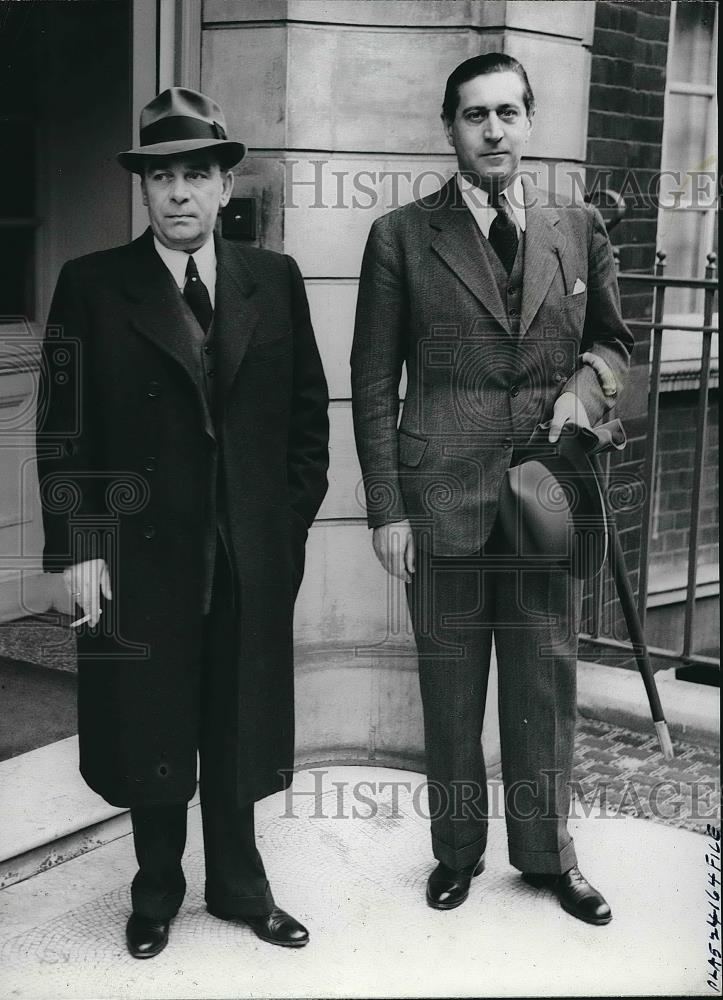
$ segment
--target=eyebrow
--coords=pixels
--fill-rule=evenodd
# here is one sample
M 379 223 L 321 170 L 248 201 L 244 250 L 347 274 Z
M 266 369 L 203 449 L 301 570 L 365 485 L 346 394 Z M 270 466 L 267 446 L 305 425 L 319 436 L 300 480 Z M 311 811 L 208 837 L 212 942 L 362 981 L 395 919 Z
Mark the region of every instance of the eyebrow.
M 523 103 L 512 100 L 503 102 L 493 107 L 489 107 L 482 105 L 473 104 L 464 108 L 462 114 L 471 111 L 483 111 L 485 112 L 491 110 L 497 111 L 509 108 L 515 109 L 519 109 L 523 107 Z

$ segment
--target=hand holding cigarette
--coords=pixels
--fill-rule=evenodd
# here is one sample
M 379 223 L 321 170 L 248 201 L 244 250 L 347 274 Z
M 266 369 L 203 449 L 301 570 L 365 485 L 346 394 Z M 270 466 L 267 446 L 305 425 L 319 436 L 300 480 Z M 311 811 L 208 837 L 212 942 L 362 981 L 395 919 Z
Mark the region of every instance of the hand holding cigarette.
M 70 623 L 70 627 L 77 627 L 88 622 L 93 627 L 97 624 L 101 614 L 100 600 L 101 594 L 106 600 L 111 600 L 112 596 L 109 572 L 104 559 L 95 559 L 76 564 L 65 570 L 63 574 L 73 602 L 83 610 L 84 615 Z

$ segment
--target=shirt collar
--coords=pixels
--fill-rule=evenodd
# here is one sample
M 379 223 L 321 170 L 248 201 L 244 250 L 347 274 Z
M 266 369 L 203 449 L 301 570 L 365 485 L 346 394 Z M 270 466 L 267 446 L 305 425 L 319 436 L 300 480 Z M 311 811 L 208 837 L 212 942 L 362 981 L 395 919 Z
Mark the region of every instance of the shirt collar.
M 460 191 L 467 206 L 474 216 L 484 235 L 488 237 L 494 210 L 490 204 L 488 192 L 472 183 L 457 171 L 456 180 Z M 516 174 L 511 183 L 502 193 L 510 208 L 514 219 L 520 231 L 524 232 L 526 228 L 526 216 L 524 204 L 524 190 L 520 176 Z
M 213 236 L 211 236 L 204 245 L 192 254 L 201 279 L 206 286 L 213 304 L 215 286 L 216 262 L 215 248 Z M 170 272 L 179 289 L 183 289 L 189 254 L 184 251 L 171 249 L 163 245 L 154 235 L 153 239 L 156 251 Z

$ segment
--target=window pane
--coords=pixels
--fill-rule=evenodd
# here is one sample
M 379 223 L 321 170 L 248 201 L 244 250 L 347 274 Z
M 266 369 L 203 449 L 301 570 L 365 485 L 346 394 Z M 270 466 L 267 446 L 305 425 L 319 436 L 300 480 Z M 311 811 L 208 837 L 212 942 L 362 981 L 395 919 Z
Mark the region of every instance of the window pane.
M 708 162 L 710 157 L 716 155 L 715 145 L 710 146 L 706 138 L 708 118 L 711 98 L 684 94 L 669 93 L 666 97 L 663 169 L 678 172 L 683 175 L 689 172 L 703 171 L 715 169 L 715 160 Z M 682 176 L 683 192 L 683 200 L 690 196 L 690 192 L 685 189 L 685 178 Z
M 670 210 L 660 212 L 658 231 L 658 247 L 667 254 L 665 273 L 672 276 L 691 277 L 703 277 L 706 263 L 706 256 L 712 247 L 704 246 L 705 212 Z M 665 313 L 685 313 L 702 311 L 703 292 L 690 289 L 678 289 L 668 288 L 665 297 Z
M 713 79 L 711 69 L 714 30 L 717 2 L 688 2 L 676 3 L 673 50 L 670 80 L 678 82 L 712 83 Z

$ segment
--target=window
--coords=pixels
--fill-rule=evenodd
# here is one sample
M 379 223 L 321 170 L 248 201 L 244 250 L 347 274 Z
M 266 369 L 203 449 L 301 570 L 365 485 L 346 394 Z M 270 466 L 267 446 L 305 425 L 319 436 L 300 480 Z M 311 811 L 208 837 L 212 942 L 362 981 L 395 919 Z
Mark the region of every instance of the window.
M 702 277 L 704 273 L 707 253 L 717 250 L 716 203 L 717 183 L 717 163 L 716 48 L 718 5 L 710 0 L 695 2 L 672 2 L 668 56 L 662 160 L 661 205 L 658 222 L 658 245 L 666 254 L 666 272 L 671 275 Z M 666 314 L 702 314 L 702 291 L 669 289 L 666 294 Z M 675 173 L 675 180 L 665 180 Z

